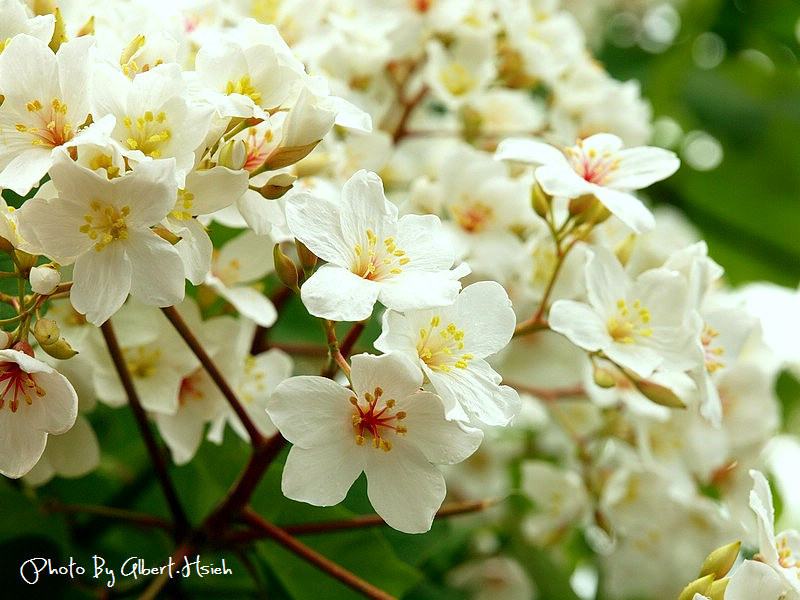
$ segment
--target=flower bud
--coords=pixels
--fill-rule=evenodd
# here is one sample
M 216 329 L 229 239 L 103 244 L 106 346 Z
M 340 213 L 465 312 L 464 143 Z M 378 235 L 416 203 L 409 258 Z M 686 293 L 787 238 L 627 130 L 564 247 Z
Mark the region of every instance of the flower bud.
M 693 581 L 686 586 L 679 596 L 677 600 L 693 600 L 695 594 L 707 595 L 707 593 L 714 581 L 714 575 L 710 574 Z
M 286 167 L 295 163 L 306 157 L 319 143 L 322 140 L 317 140 L 308 144 L 301 146 L 278 147 L 266 159 L 262 168 L 265 170 L 274 170 Z
M 279 244 L 275 244 L 273 254 L 276 273 L 281 282 L 294 291 L 299 292 L 299 277 L 296 265 L 290 258 L 281 251 Z
M 55 343 L 44 346 L 41 347 L 47 354 L 54 358 L 61 360 L 69 359 L 78 354 L 64 338 L 60 338 Z
M 313 253 L 299 240 L 295 239 L 295 244 L 301 267 L 306 274 L 311 272 L 317 264 L 318 257 Z
M 246 144 L 243 140 L 233 139 L 225 143 L 220 150 L 217 164 L 232 170 L 239 170 L 244 167 L 247 157 L 247 148 Z
M 33 292 L 42 295 L 48 295 L 53 293 L 60 282 L 60 274 L 53 264 L 48 264 L 31 268 L 29 276 L 30 284 Z
M 673 391 L 666 387 L 647 380 L 634 379 L 633 382 L 638 391 L 654 403 L 671 408 L 686 408 L 686 405 Z
M 7 349 L 11 344 L 13 337 L 10 333 L 0 329 L 0 349 Z
M 595 384 L 602 388 L 611 388 L 616 386 L 616 379 L 613 373 L 608 369 L 599 366 L 595 366 L 593 372 L 593 379 Z
M 55 10 L 56 6 L 55 0 L 34 0 L 32 6 L 34 14 L 38 15 L 42 15 L 53 14 Z
M 271 200 L 278 199 L 291 189 L 294 182 L 297 178 L 296 176 L 286 173 L 279 173 L 270 178 L 262 187 L 258 189 L 259 193 L 265 198 Z
M 570 200 L 568 206 L 569 213 L 574 217 L 576 224 L 589 223 L 596 225 L 601 223 L 611 216 L 610 211 L 592 194 L 586 194 Z
M 730 580 L 727 578 L 714 581 L 707 592 L 706 591 L 706 596 L 711 600 L 724 600 L 725 591 Z
M 741 545 L 741 541 L 738 541 L 718 548 L 710 553 L 705 560 L 701 569 L 700 574 L 702 576 L 709 574 L 713 574 L 716 579 L 721 579 L 729 572 L 735 561 L 738 556 Z
M 533 184 L 531 192 L 531 200 L 532 206 L 537 215 L 543 218 L 546 218 L 549 212 L 552 200 L 552 196 L 548 195 L 541 187 L 538 181 Z
M 131 59 L 144 45 L 146 41 L 146 37 L 141 34 L 137 34 L 123 49 L 120 58 L 120 65 L 125 66 Z
M 51 345 L 57 342 L 60 337 L 60 329 L 56 321 L 48 318 L 42 318 L 37 320 L 34 326 L 33 331 L 34 336 L 41 346 L 43 347 Z

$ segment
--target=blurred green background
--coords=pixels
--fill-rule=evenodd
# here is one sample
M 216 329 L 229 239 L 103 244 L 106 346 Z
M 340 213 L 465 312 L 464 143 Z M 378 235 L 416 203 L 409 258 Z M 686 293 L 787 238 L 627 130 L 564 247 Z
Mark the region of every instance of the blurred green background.
M 699 133 L 700 144 L 691 149 L 688 135 L 675 147 L 685 163 L 676 175 L 651 190 L 653 199 L 679 207 L 703 232 L 713 257 L 725 267 L 732 284 L 765 278 L 795 288 L 800 280 L 800 50 L 799 35 L 800 4 L 795 0 L 687 0 L 678 4 L 679 26 L 673 45 L 662 51 L 647 51 L 626 39 L 625 19 L 612 19 L 600 57 L 612 75 L 623 80 L 640 79 L 643 95 L 651 101 L 655 118 L 670 117 L 686 132 L 705 132 L 721 143 L 722 163 L 709 170 L 697 170 L 691 167 L 692 153 L 696 162 L 712 162 L 717 150 Z M 655 32 L 675 26 L 670 11 L 655 16 L 650 28 Z M 670 137 L 657 134 L 657 142 Z

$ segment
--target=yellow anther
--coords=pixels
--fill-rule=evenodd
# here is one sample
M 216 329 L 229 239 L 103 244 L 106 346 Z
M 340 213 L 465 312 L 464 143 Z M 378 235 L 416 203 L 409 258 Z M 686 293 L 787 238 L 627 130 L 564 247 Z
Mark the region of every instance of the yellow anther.
M 455 367 L 461 369 L 466 369 L 468 365 L 466 361 L 462 360 L 460 360 L 455 363 Z
M 430 322 L 431 327 L 438 327 L 440 323 L 440 317 L 437 315 L 432 318 Z
M 42 105 L 40 101 L 38 100 L 34 100 L 28 103 L 27 102 L 26 107 L 29 112 L 34 112 L 38 111 L 42 109 Z
M 17 123 L 15 126 L 18 132 L 26 132 L 29 130 L 28 129 L 25 125 L 21 123 Z
M 379 399 L 382 395 L 384 390 L 380 387 L 376 387 L 374 391 L 374 395 L 375 399 Z M 388 406 L 393 406 L 395 401 L 394 400 L 390 400 L 385 404 Z M 388 403 L 392 403 L 391 405 Z
M 395 429 L 398 434 L 402 435 L 406 435 L 408 430 L 407 427 L 403 426 L 397 426 Z
M 364 436 L 360 435 L 356 435 L 356 443 L 358 446 L 362 446 L 365 444 L 365 440 Z
M 123 119 L 123 124 L 124 124 L 126 128 L 130 129 L 132 126 L 132 121 L 130 117 L 129 116 L 125 116 Z
M 356 244 L 354 247 L 354 248 L 356 255 L 357 256 L 361 256 L 362 252 L 362 248 L 360 244 Z
M 402 420 L 406 418 L 407 414 L 405 411 L 398 411 L 395 415 L 396 419 L 398 420 Z

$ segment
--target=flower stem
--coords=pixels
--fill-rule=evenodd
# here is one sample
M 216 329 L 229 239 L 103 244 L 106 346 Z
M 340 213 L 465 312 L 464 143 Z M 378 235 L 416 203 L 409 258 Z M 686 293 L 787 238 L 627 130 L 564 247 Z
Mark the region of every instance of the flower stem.
M 101 331 L 109 351 L 113 363 L 126 394 L 142 438 L 153 462 L 154 468 L 173 518 L 175 536 L 181 539 L 188 529 L 189 523 L 169 475 L 165 458 L 154 437 L 149 425 L 146 413 L 142 406 L 110 320 L 101 325 Z
M 327 574 L 368 598 L 375 600 L 394 600 L 396 598 L 364 580 L 302 543 L 282 529 L 267 521 L 250 509 L 246 509 L 243 515 L 244 520 L 254 528 L 264 533 L 268 537 Z
M 231 388 L 218 368 L 206 352 L 202 345 L 193 334 L 174 306 L 162 308 L 162 311 L 184 340 L 201 363 L 230 405 L 245 428 L 254 447 L 261 445 L 265 442 L 264 436 L 258 430 L 234 392 Z

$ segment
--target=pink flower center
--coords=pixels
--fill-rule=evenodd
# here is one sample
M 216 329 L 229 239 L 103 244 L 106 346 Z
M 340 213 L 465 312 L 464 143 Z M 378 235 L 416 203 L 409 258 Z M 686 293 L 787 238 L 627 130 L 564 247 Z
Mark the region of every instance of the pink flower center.
M 37 384 L 32 375 L 22 370 L 18 364 L 13 362 L 4 362 L 0 364 L 0 399 L 0 410 L 4 407 L 7 400 L 12 413 L 16 412 L 22 398 L 30 406 L 33 401 L 32 395 L 39 397 L 45 396 L 45 391 Z
M 407 416 L 404 411 L 391 412 L 396 403 L 394 399 L 390 399 L 383 402 L 383 406 L 378 411 L 378 403 L 383 393 L 382 388 L 376 387 L 373 394 L 366 392 L 364 395 L 367 405 L 362 407 L 357 397 L 353 396 L 349 399 L 356 409 L 353 415 L 353 426 L 356 432 L 355 438 L 357 445 L 362 446 L 366 443 L 366 432 L 372 437 L 372 444 L 375 449 L 379 448 L 385 451 L 391 450 L 392 444 L 383 437 L 389 431 L 393 431 L 397 434 L 403 435 L 407 433 L 407 427 L 397 424 Z
M 598 185 L 606 185 L 613 172 L 619 169 L 620 159 L 615 157 L 610 151 L 606 151 L 599 153 L 594 149 L 584 149 L 581 141 L 576 145 L 565 149 L 566 156 L 570 164 L 577 174 L 590 183 Z

